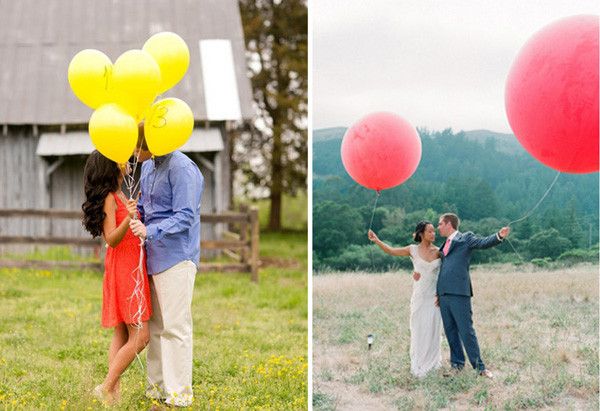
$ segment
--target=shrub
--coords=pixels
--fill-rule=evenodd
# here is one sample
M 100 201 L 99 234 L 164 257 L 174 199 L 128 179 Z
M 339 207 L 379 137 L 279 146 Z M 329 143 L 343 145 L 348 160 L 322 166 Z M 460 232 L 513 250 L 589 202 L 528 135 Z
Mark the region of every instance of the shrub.
M 565 265 L 570 265 L 578 263 L 589 262 L 598 262 L 599 256 L 599 250 L 597 248 L 590 250 L 576 249 L 567 251 L 563 253 L 557 257 L 556 261 L 561 263 Z
M 531 260 L 531 263 L 541 268 L 546 268 L 551 264 L 552 260 L 550 257 L 546 257 L 544 258 L 535 258 Z
M 387 254 L 378 247 L 374 245 L 367 246 L 351 245 L 335 256 L 318 260 L 320 265 L 315 267 L 315 271 L 327 271 L 327 269 L 332 269 L 336 271 L 366 271 L 383 272 L 397 270 L 401 268 L 406 269 L 412 269 L 412 262 L 410 258 L 394 256 Z
M 543 258 L 557 258 L 557 257 L 571 248 L 571 243 L 567 238 L 561 237 L 558 231 L 553 228 L 537 233 L 531 237 L 528 248 L 532 257 Z

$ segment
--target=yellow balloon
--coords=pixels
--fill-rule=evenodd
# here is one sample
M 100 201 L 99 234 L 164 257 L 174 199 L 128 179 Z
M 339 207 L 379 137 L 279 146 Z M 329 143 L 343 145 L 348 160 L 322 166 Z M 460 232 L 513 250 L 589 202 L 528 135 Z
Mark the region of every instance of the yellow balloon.
M 168 98 L 155 103 L 152 107 L 149 114 L 146 118 L 144 125 L 144 132 L 145 138 L 149 151 L 154 155 L 158 156 L 167 154 L 181 147 L 190 137 L 194 127 L 194 119 L 193 114 L 189 106 L 182 100 L 175 98 Z
M 188 48 L 184 40 L 176 34 L 171 32 L 162 32 L 154 35 L 147 40 L 142 49 L 151 55 L 156 61 L 160 69 L 162 78 L 159 93 L 162 93 L 177 84 L 183 77 L 188 69 L 190 57 Z
M 110 84 L 113 67 L 111 60 L 103 53 L 94 49 L 85 49 L 76 54 L 71 61 L 68 68 L 68 77 L 69 83 L 75 95 L 85 104 L 94 109 L 95 109 L 106 103 L 110 102 Z
M 150 107 L 157 95 L 160 86 L 161 78 L 160 70 L 154 58 L 147 53 L 141 50 L 130 50 L 121 55 L 115 62 L 112 75 L 113 95 L 113 101 L 118 104 L 133 116 L 140 120 L 145 111 Z
M 134 118 L 120 106 L 114 103 L 109 103 L 100 107 L 92 114 L 89 124 L 89 133 L 92 142 L 101 154 L 119 164 L 126 163 L 134 151 L 137 143 L 138 135 L 138 127 Z

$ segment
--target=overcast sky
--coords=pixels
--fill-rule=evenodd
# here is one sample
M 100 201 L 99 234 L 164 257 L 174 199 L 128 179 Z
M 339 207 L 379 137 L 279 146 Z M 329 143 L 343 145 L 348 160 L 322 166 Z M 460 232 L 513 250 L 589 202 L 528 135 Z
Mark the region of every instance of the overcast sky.
M 361 117 L 375 111 L 391 111 L 404 117 L 415 126 L 439 131 L 450 127 L 454 131 L 483 129 L 512 134 L 504 109 L 504 84 L 512 62 L 522 45 L 539 29 L 563 17 L 580 14 L 599 14 L 599 0 L 340 0 L 313 0 L 310 5 L 312 23 L 312 75 L 311 79 L 312 129 L 350 125 Z

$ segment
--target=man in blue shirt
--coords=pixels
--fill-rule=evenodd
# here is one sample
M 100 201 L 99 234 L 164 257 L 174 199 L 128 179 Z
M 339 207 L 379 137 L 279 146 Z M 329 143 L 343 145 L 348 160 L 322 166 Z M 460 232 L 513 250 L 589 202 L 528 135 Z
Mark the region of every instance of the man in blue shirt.
M 191 305 L 195 277 L 199 263 L 200 247 L 200 205 L 204 182 L 203 176 L 195 163 L 178 150 L 160 157 L 153 157 L 143 139 L 143 128 L 140 128 L 140 149 L 136 151 L 139 163 L 143 161 L 140 182 L 141 191 L 137 205 L 142 221 L 133 220 L 129 225 L 135 235 L 145 240 L 147 269 L 149 276 L 153 316 L 149 319 L 150 340 L 147 350 L 147 372 L 149 385 L 146 392 L 148 396 L 174 406 L 191 406 L 193 399 L 192 382 L 193 344 Z

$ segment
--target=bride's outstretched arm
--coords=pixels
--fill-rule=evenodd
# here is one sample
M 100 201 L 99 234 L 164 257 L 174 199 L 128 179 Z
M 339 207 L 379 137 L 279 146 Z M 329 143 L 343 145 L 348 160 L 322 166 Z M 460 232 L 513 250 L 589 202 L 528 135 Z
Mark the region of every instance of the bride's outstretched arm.
M 379 246 L 383 251 L 391 255 L 400 256 L 410 256 L 410 250 L 408 246 L 404 247 L 396 248 L 392 247 L 378 239 L 375 233 L 371 230 L 369 230 L 368 235 L 369 239 Z

